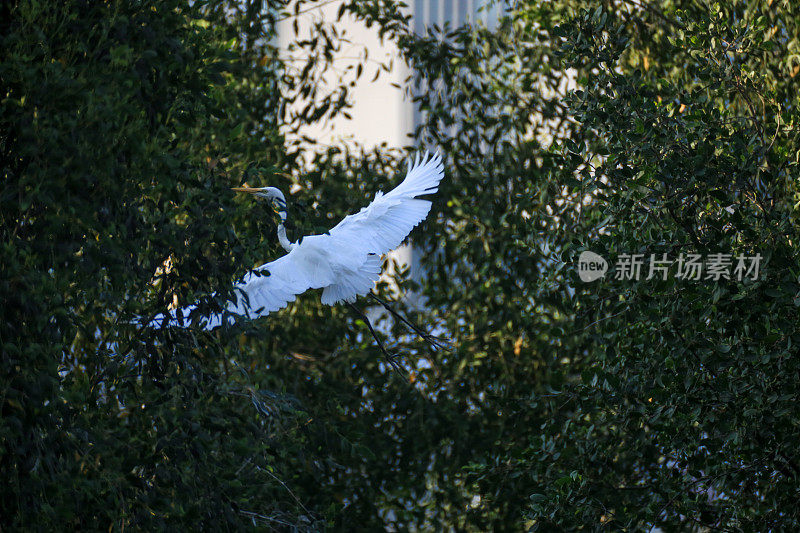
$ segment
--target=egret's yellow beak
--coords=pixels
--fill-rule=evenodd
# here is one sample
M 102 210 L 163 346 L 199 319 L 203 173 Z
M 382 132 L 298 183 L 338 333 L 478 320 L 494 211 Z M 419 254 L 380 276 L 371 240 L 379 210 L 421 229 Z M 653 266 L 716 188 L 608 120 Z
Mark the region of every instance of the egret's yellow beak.
M 246 193 L 255 194 L 261 190 L 257 188 L 247 187 L 235 187 L 231 189 L 232 191 Z

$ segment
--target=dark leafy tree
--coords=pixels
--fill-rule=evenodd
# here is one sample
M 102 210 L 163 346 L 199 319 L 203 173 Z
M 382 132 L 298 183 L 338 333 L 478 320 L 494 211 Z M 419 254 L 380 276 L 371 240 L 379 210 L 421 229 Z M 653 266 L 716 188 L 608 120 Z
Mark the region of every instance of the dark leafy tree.
M 290 56 L 276 46 L 275 24 L 292 21 L 315 3 L 237 2 L 43 3 L 30 0 L 3 5 L 0 119 L 3 320 L 0 324 L 0 465 L 5 481 L 0 506 L 3 529 L 274 529 L 571 530 L 575 529 L 788 531 L 798 529 L 797 316 L 800 267 L 797 261 L 797 10 L 789 2 L 532 2 L 508 2 L 497 25 L 435 28 L 415 35 L 398 1 L 343 2 L 339 15 L 366 21 L 395 43 L 414 72 L 410 93 L 426 119 L 412 143 L 441 147 L 448 171 L 430 217 L 412 237 L 425 256 L 427 275 L 420 287 L 400 276 L 400 286 L 424 291 L 425 310 L 404 309 L 419 323 L 446 330 L 457 349 L 435 353 L 393 323 L 389 340 L 405 357 L 408 380 L 393 376 L 357 319 L 308 295 L 278 314 L 222 331 L 147 330 L 130 321 L 193 300 L 210 309 L 227 296 L 232 278 L 280 254 L 270 211 L 230 196 L 230 185 L 301 185 L 290 201 L 290 238 L 329 228 L 334 218 L 361 206 L 402 172 L 400 150 L 365 152 L 298 139 L 303 126 L 346 112 L 352 80 L 382 70 L 366 60 L 327 90 L 334 50 L 348 43 L 335 24 L 316 24 L 311 38 L 295 38 Z M 681 253 L 763 255 L 756 278 L 686 279 L 646 275 L 651 254 L 677 259 Z M 588 249 L 613 262 L 623 254 L 645 255 L 641 279 L 579 280 L 577 258 Z
M 419 236 L 431 244 L 430 299 L 458 340 L 458 355 L 437 361 L 443 376 L 440 395 L 460 406 L 456 420 L 446 420 L 426 484 L 438 523 L 478 529 L 549 529 L 792 530 L 800 518 L 791 503 L 798 495 L 796 342 L 798 331 L 796 62 L 793 50 L 799 26 L 796 10 L 784 3 L 615 2 L 594 4 L 513 2 L 495 30 L 449 29 L 400 38 L 416 71 L 417 101 L 428 120 L 417 134 L 446 148 L 454 175 L 441 228 Z M 681 279 L 673 263 L 666 280 L 648 273 L 649 256 L 677 258 L 690 254 L 729 254 L 730 277 Z M 578 256 L 589 249 L 612 262 L 625 254 L 641 254 L 646 259 L 639 280 L 607 278 L 590 284 L 578 279 Z M 736 278 L 737 256 L 763 256 L 758 276 Z

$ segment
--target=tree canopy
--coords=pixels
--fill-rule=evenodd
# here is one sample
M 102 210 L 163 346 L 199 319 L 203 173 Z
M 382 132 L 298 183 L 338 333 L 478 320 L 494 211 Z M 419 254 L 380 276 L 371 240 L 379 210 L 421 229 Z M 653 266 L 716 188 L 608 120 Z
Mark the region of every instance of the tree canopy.
M 799 528 L 798 308 L 800 301 L 797 74 L 800 70 L 800 12 L 785 0 L 709 2 L 687 0 L 595 2 L 519 0 L 505 3 L 498 24 L 433 27 L 415 34 L 406 9 L 394 0 L 344 1 L 339 13 L 376 27 L 412 68 L 407 91 L 424 118 L 407 147 L 357 148 L 326 146 L 300 137 L 304 126 L 348 112 L 352 77 L 330 87 L 316 81 L 336 70 L 333 53 L 347 42 L 334 21 L 315 25 L 312 39 L 296 36 L 291 59 L 276 43 L 276 25 L 296 17 L 316 2 L 46 2 L 21 0 L 5 4 L 0 19 L 2 298 L 0 381 L 0 529 L 244 529 L 537 530 L 790 531 Z M 404 359 L 406 378 L 393 374 L 359 320 L 309 293 L 278 314 L 219 330 L 141 328 L 136 320 L 191 301 L 209 310 L 229 295 L 232 279 L 282 253 L 269 209 L 233 198 L 228 187 L 274 185 L 290 190 L 290 238 L 321 231 L 400 180 L 408 151 L 437 146 L 445 158 L 446 175 L 428 220 L 411 235 L 424 256 L 425 279 L 418 285 L 399 272 L 400 287 L 423 291 L 424 309 L 396 305 L 418 323 L 446 334 L 455 349 L 435 352 L 394 323 L 387 338 Z M 596 281 L 582 281 L 580 268 L 587 251 L 606 260 L 609 271 Z M 364 60 L 354 77 L 379 75 L 383 67 Z M 695 280 L 684 269 L 693 256 L 703 269 Z M 736 272 L 740 257 L 760 268 Z M 637 257 L 642 275 L 624 275 Z

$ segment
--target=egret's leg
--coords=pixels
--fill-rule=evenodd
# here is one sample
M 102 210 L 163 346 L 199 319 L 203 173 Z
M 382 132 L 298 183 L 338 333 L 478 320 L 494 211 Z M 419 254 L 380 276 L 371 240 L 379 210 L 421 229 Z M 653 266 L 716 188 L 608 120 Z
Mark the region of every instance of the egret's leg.
M 386 349 L 382 341 L 375 331 L 366 315 L 352 303 L 347 302 L 347 304 L 356 315 L 364 321 L 383 354 L 389 363 L 396 372 L 402 376 L 403 374 L 402 369 L 397 361 L 398 357 L 399 356 L 390 354 Z
M 420 337 L 430 344 L 435 349 L 451 350 L 452 348 L 447 341 L 424 331 L 420 328 L 416 326 L 398 312 L 393 309 L 389 304 L 374 294 L 369 292 L 370 297 L 379 303 L 392 314 L 395 318 L 399 320 Z

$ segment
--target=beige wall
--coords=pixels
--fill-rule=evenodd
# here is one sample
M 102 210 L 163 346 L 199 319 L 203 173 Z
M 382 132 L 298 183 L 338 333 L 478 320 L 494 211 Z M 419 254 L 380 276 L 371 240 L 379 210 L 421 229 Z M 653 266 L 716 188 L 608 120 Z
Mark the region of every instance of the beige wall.
M 348 119 L 341 115 L 332 121 L 321 124 L 306 127 L 302 133 L 325 144 L 335 144 L 341 142 L 354 142 L 369 148 L 376 147 L 384 143 L 391 147 L 401 147 L 410 143 L 407 134 L 412 128 L 413 108 L 403 97 L 402 87 L 408 74 L 408 69 L 404 62 L 400 61 L 396 47 L 387 42 L 381 42 L 375 27 L 370 28 L 346 14 L 337 24 L 337 28 L 344 31 L 344 37 L 352 41 L 351 45 L 345 44 L 334 57 L 334 67 L 347 82 L 355 80 L 355 67 L 364 56 L 364 49 L 368 50 L 368 58 L 361 76 L 350 92 L 350 100 L 353 106 L 348 112 L 352 118 Z M 307 38 L 313 30 L 313 23 L 321 19 L 329 23 L 335 22 L 342 0 L 328 3 L 319 2 L 319 6 L 279 23 L 280 48 L 286 50 L 294 38 L 293 21 L 297 18 L 300 35 Z M 375 82 L 371 81 L 380 63 L 388 63 L 394 59 L 392 72 L 382 72 Z M 332 77 L 325 80 L 331 87 L 336 85 L 338 80 Z M 287 51 L 287 55 L 294 57 L 299 53 Z M 352 65 L 350 71 L 345 70 Z
M 304 38 L 311 36 L 314 22 L 321 20 L 337 26 L 353 44 L 344 46 L 334 57 L 334 65 L 339 72 L 344 73 L 349 65 L 353 67 L 344 77 L 345 82 L 355 80 L 355 67 L 364 54 L 364 49 L 368 50 L 368 57 L 363 74 L 350 92 L 350 100 L 353 106 L 349 111 L 351 119 L 340 116 L 329 122 L 307 127 L 302 133 L 327 145 L 342 142 L 354 142 L 371 149 L 385 143 L 390 147 L 406 147 L 410 141 L 408 134 L 413 130 L 415 118 L 414 109 L 409 99 L 405 97 L 403 88 L 410 69 L 400 58 L 396 47 L 392 43 L 380 41 L 376 26 L 370 28 L 347 14 L 337 23 L 337 13 L 344 0 L 319 0 L 316 5 L 304 5 L 302 14 L 285 19 L 278 25 L 279 43 L 289 56 L 298 57 L 299 53 L 286 50 L 295 38 L 293 23 L 297 19 L 299 34 Z M 490 0 L 407 0 L 409 14 L 413 15 L 412 26 L 416 32 L 423 33 L 430 24 L 442 26 L 446 20 L 453 26 L 472 21 L 492 26 L 502 9 Z M 393 60 L 393 69 L 389 72 L 382 72 L 375 82 L 371 81 L 380 63 L 388 63 Z M 332 76 L 325 80 L 328 87 L 336 87 L 340 82 Z M 298 68 L 302 68 L 302 61 L 297 61 Z

